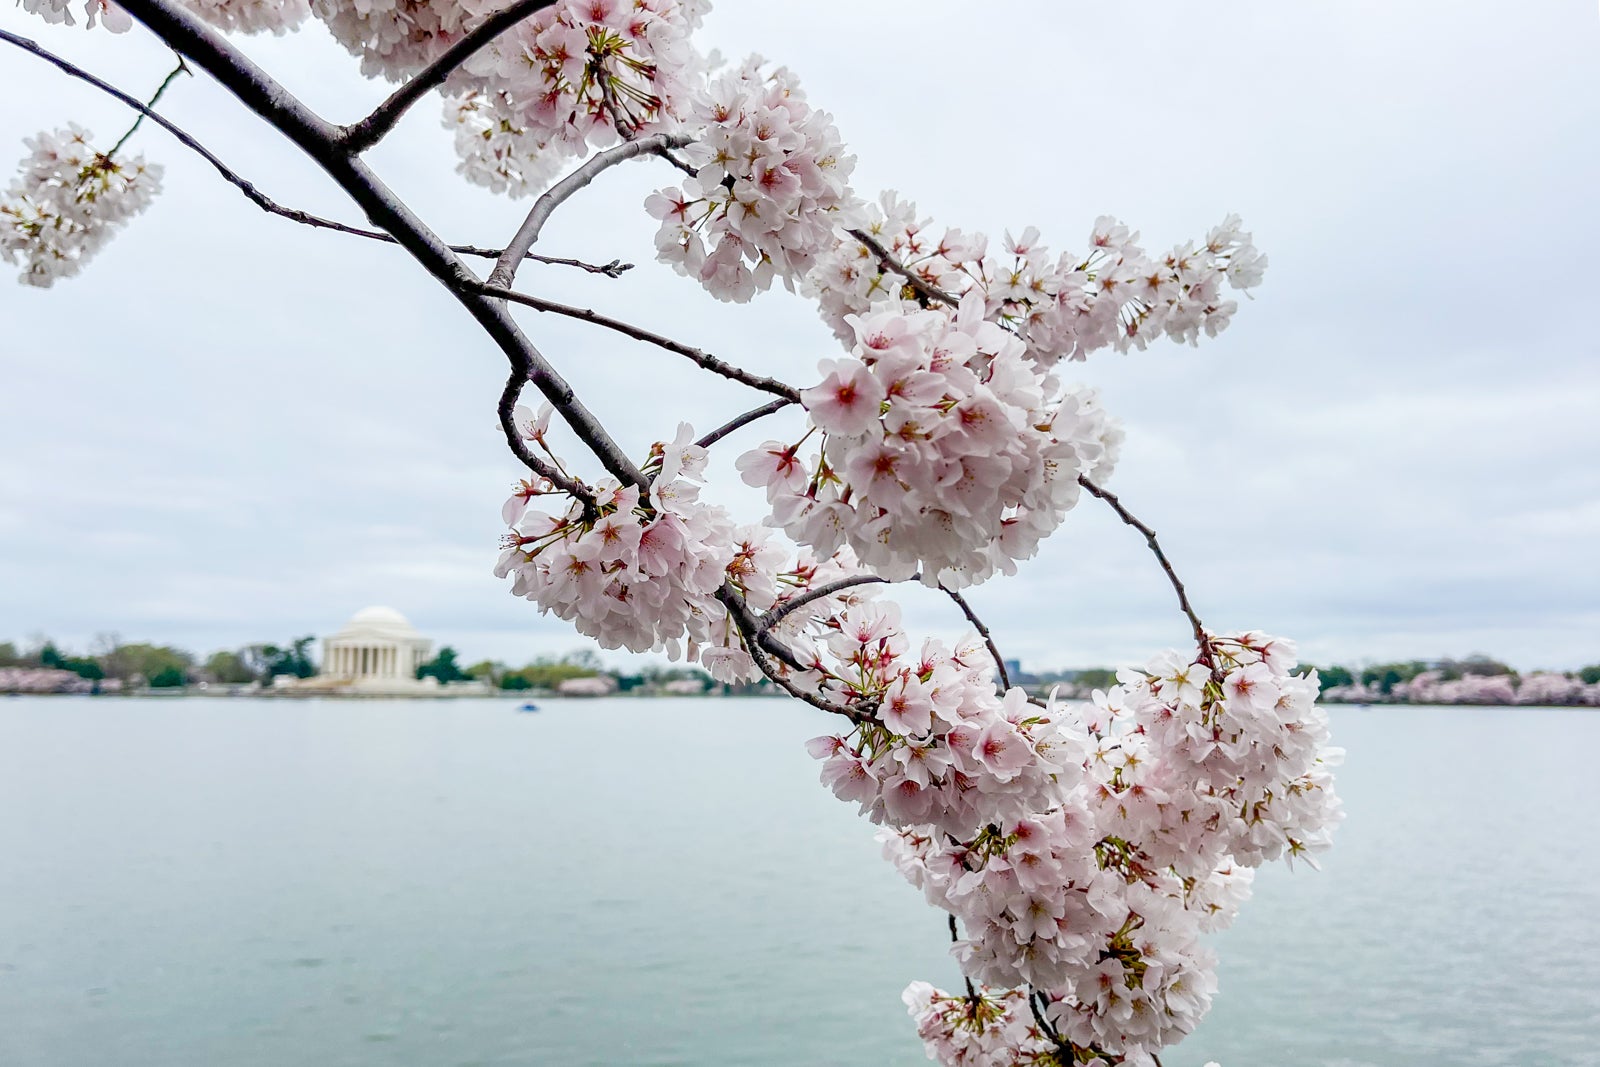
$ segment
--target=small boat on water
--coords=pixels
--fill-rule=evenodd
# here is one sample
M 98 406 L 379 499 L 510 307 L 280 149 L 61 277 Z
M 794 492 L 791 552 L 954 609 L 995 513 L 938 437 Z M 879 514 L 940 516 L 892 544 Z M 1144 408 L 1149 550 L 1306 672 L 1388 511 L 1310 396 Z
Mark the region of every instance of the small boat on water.
M 539 708 L 537 704 L 530 702 L 525 702 L 518 707 L 517 711 L 526 713 L 539 711 Z

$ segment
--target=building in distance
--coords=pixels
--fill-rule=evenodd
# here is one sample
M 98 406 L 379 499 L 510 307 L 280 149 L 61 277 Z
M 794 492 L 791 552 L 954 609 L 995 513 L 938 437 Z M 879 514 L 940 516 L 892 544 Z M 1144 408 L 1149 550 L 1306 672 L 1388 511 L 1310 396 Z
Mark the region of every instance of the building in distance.
M 322 639 L 322 654 L 318 675 L 304 679 L 275 677 L 272 689 L 299 695 L 409 696 L 446 695 L 487 695 L 492 691 L 488 683 L 479 681 L 458 682 L 442 685 L 433 677 L 418 679 L 416 670 L 428 660 L 433 643 L 418 632 L 400 612 L 388 607 L 376 606 L 359 610 L 338 632 Z

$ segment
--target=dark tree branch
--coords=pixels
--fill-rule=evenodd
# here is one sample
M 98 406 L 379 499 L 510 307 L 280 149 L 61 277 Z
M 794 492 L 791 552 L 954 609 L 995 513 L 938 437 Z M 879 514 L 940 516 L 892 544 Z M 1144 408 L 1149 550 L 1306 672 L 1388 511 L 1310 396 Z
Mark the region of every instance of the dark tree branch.
M 939 587 L 957 606 L 982 637 L 995 664 L 1002 689 L 1009 690 L 1011 686 L 1009 676 L 1000 652 L 997 647 L 986 624 L 981 620 L 961 594 L 941 583 Z
M 689 176 L 698 177 L 699 169 L 685 161 L 668 149 L 661 149 L 656 153 L 669 163 Z
M 1043 1034 L 1057 1046 L 1058 1051 L 1068 1053 L 1068 1063 L 1077 1063 L 1072 1047 L 1060 1037 L 1059 1033 L 1046 1017 L 1042 1008 L 1048 1007 L 1043 993 L 1030 984 L 1027 988 L 1027 999 L 1033 1015 Z
M 907 283 L 928 303 L 938 302 L 954 306 L 959 304 L 959 298 L 932 285 L 896 258 L 892 252 L 873 236 L 860 228 L 847 231 L 849 235 L 871 251 L 878 261 L 881 268 L 904 277 Z
M 598 510 L 593 489 L 563 473 L 552 464 L 533 454 L 515 424 L 515 407 L 526 380 L 519 372 L 513 371 L 501 396 L 497 408 L 500 425 L 510 450 L 533 472 L 580 501 L 588 514 L 596 514 Z
M 871 584 L 889 584 L 889 580 L 875 574 L 857 574 L 826 583 L 775 606 L 763 615 L 759 621 L 763 631 L 772 629 L 790 614 L 811 603 L 854 587 Z
M 346 152 L 359 154 L 376 144 L 397 124 L 406 111 L 430 91 L 442 85 L 452 73 L 480 50 L 518 23 L 544 9 L 553 6 L 559 0 L 516 0 L 505 8 L 495 13 L 451 46 L 435 60 L 397 89 L 367 117 L 339 131 L 338 140 Z
M 697 447 L 706 448 L 739 429 L 764 417 L 793 405 L 796 401 L 784 397 L 780 398 L 738 416 L 700 438 L 696 443 Z
M 595 155 L 540 196 L 497 262 L 488 279 L 488 285 L 509 289 L 521 260 L 536 242 L 543 227 L 555 209 L 610 167 L 645 154 L 654 154 L 689 143 L 689 138 L 681 135 L 656 134 L 637 140 L 627 141 Z
M 540 391 L 603 464 L 620 482 L 648 489 L 648 481 L 599 422 L 575 396 L 571 388 L 520 330 L 502 302 L 481 296 L 472 289 L 478 282 L 454 253 L 359 160 L 349 155 L 340 142 L 340 130 L 319 116 L 175 0 L 127 0 L 121 6 L 176 51 L 213 76 L 245 105 L 313 159 L 361 208 L 376 227 L 393 235 L 422 267 L 444 284 L 501 349 L 515 369 Z M 522 248 L 513 257 L 519 261 L 528 248 Z
M 728 611 L 731 620 L 743 639 L 747 651 L 762 674 L 790 695 L 818 709 L 844 717 L 858 724 L 870 720 L 870 714 L 863 710 L 835 703 L 797 686 L 785 676 L 781 668 L 770 662 L 773 657 L 794 670 L 803 672 L 808 669 L 796 660 L 792 651 L 774 638 L 752 614 L 747 604 L 731 584 L 725 583 L 715 595 Z
M 1211 639 L 1206 629 L 1189 601 L 1185 587 L 1159 543 L 1155 531 L 1137 518 L 1122 504 L 1117 495 L 1100 487 L 1081 475 L 1078 480 L 1083 488 L 1109 505 L 1125 523 L 1144 535 L 1148 546 L 1157 559 L 1176 593 L 1181 609 L 1191 624 L 1193 635 L 1201 651 L 1209 660 L 1213 659 Z M 1212 661 L 1209 665 L 1215 669 L 1217 665 Z
M 181 144 L 198 155 L 213 167 L 224 180 L 235 187 L 256 206 L 269 213 L 304 225 L 391 244 L 399 244 L 395 237 L 387 233 L 356 227 L 283 206 L 261 192 L 249 181 L 230 168 L 194 137 L 143 102 L 26 38 L 0 30 L 0 39 L 38 56 L 70 76 L 85 82 L 126 105 L 165 130 Z M 615 278 L 633 266 L 616 260 L 602 266 L 568 258 L 544 256 L 529 252 L 527 258 L 541 263 L 568 266 Z M 451 245 L 449 250 L 460 255 L 497 259 L 503 250 L 464 245 Z
M 637 136 L 639 128 L 623 110 L 616 99 L 611 80 L 601 71 L 596 73 L 596 81 L 601 91 L 603 106 L 611 119 L 614 128 L 619 136 L 626 141 L 633 141 Z
M 752 374 L 694 347 L 682 344 L 664 336 L 589 309 L 574 307 L 540 297 L 484 283 L 475 283 L 474 290 L 482 295 L 511 301 L 541 311 L 561 315 L 594 324 L 685 357 L 707 370 L 758 390 L 773 393 L 783 398 L 785 405 L 799 402 L 799 392 L 792 387 L 771 378 Z
M 968 1003 L 974 1006 L 978 1003 L 979 997 L 970 977 L 963 974 L 966 990 Z M 956 943 L 960 940 L 958 931 L 957 920 L 954 913 L 948 913 L 948 927 L 952 943 Z

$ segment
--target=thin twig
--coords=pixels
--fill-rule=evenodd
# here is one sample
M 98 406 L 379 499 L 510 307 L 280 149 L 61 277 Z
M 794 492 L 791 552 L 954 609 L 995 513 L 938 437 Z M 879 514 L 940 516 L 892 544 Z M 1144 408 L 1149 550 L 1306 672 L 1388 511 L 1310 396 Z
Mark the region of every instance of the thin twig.
M 794 405 L 796 401 L 783 396 L 764 405 L 746 412 L 738 416 L 700 438 L 694 443 L 701 448 L 706 448 L 739 429 L 768 415 Z
M 70 76 L 85 82 L 116 99 L 167 131 L 181 144 L 198 155 L 213 167 L 224 180 L 235 187 L 255 205 L 266 212 L 304 225 L 391 244 L 400 244 L 392 234 L 352 226 L 281 205 L 260 191 L 249 181 L 230 168 L 194 137 L 143 102 L 26 38 L 0 30 L 0 39 L 38 56 Z M 633 266 L 616 260 L 602 266 L 574 259 L 545 256 L 529 252 L 527 258 L 543 263 L 568 266 L 615 278 Z M 450 250 L 458 254 L 497 260 L 504 252 L 500 249 L 487 249 L 466 245 L 451 245 Z
M 655 153 L 688 176 L 697 177 L 700 169 L 682 159 L 666 148 L 662 148 Z
M 656 134 L 641 139 L 625 142 L 595 155 L 540 196 L 499 259 L 489 277 L 488 284 L 503 288 L 510 288 L 517 268 L 524 256 L 535 244 L 544 225 L 555 209 L 609 168 L 636 157 L 687 144 L 690 139 L 682 135 Z
M 929 303 L 938 302 L 954 306 L 960 304 L 957 297 L 929 283 L 914 271 L 898 260 L 888 248 L 866 231 L 859 229 L 852 229 L 847 232 L 870 251 L 877 259 L 881 268 L 904 277 L 907 283 Z
M 862 573 L 835 580 L 809 590 L 772 608 L 763 615 L 759 621 L 763 631 L 772 629 L 791 613 L 811 603 L 854 587 L 871 584 L 888 584 L 888 580 L 878 575 Z
M 992 637 L 989 628 L 978 616 L 961 594 L 941 583 L 939 587 L 957 606 L 970 623 L 975 627 L 984 641 L 996 666 L 1002 690 L 1010 690 L 1011 684 L 1003 658 Z
M 1078 480 L 1083 488 L 1109 505 L 1125 523 L 1144 535 L 1148 546 L 1157 559 L 1176 593 L 1180 608 L 1191 624 L 1194 637 L 1202 653 L 1209 658 L 1212 654 L 1211 640 L 1206 629 L 1189 601 L 1185 587 L 1159 543 L 1155 531 L 1132 514 L 1121 502 L 1117 495 L 1097 485 L 1084 476 L 1080 476 Z
M 533 472 L 580 501 L 589 515 L 597 513 L 595 494 L 592 488 L 566 475 L 549 463 L 532 453 L 515 424 L 515 407 L 526 380 L 521 373 L 513 371 L 500 398 L 497 408 L 500 425 L 510 450 Z
M 337 140 L 347 152 L 358 154 L 375 145 L 395 126 L 406 111 L 430 91 L 442 85 L 452 73 L 476 53 L 513 26 L 541 10 L 552 6 L 559 0 L 517 0 L 489 17 L 396 90 L 364 119 L 342 129 Z
M 105 155 L 108 159 L 112 158 L 137 131 L 151 108 L 155 105 L 177 77 L 181 74 L 192 74 L 180 55 L 176 66 L 165 78 L 141 111 L 131 126 Z
M 561 315 L 594 324 L 685 357 L 707 370 L 753 388 L 783 397 L 785 404 L 799 403 L 799 390 L 769 377 L 752 374 L 694 347 L 677 342 L 665 336 L 586 308 L 579 308 L 489 283 L 475 282 L 469 287 L 481 295 L 507 300 L 541 311 Z

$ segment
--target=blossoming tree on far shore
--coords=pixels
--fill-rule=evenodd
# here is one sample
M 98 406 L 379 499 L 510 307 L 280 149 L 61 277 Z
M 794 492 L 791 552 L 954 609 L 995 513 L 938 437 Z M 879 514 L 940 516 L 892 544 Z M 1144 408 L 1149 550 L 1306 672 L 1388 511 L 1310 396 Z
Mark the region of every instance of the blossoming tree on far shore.
M 1033 226 L 998 238 L 933 223 L 896 191 L 867 198 L 850 184 L 855 161 L 829 113 L 811 105 L 795 72 L 754 58 L 728 65 L 704 56 L 694 41 L 708 0 L 19 0 L 35 16 L 104 31 L 151 33 L 178 54 L 177 66 L 147 104 L 8 30 L 3 40 L 122 100 L 266 210 L 305 224 L 396 244 L 447 289 L 508 358 L 510 373 L 497 407 L 505 441 L 527 472 L 502 510 L 507 532 L 496 567 L 511 589 L 607 648 L 663 652 L 731 683 L 767 679 L 837 725 L 809 744 L 825 786 L 878 827 L 886 856 L 944 917 L 962 982 L 951 992 L 913 981 L 904 997 L 929 1056 L 947 1065 L 1149 1064 L 1199 1024 L 1217 986 L 1206 935 L 1231 923 L 1263 862 L 1307 858 L 1325 848 L 1340 815 L 1315 674 L 1297 674 L 1294 644 L 1259 632 L 1216 634 L 1205 628 L 1154 533 L 1109 489 L 1123 434 L 1094 391 L 1067 381 L 1068 366 L 1099 352 L 1216 336 L 1267 265 L 1236 216 L 1165 252 L 1148 250 L 1122 221 L 1099 217 L 1079 245 L 1057 252 Z M 1014 574 L 1087 494 L 1100 500 L 1147 541 L 1192 628 L 1193 648 L 1161 653 L 1082 707 L 1036 698 L 1010 683 L 999 649 L 961 590 Z M 746 302 L 778 284 L 814 304 L 838 340 L 810 382 L 786 383 L 599 311 L 565 306 L 515 285 L 527 259 L 613 276 L 627 268 L 535 253 L 550 216 L 607 168 L 650 160 L 671 177 L 638 208 L 658 221 L 655 255 L 718 300 Z M 0 253 L 27 285 L 48 286 L 74 275 L 160 192 L 161 168 L 117 141 L 109 149 L 73 124 L 37 133 L 0 204 Z M 668 429 L 646 455 L 628 456 L 524 333 L 514 307 L 577 318 L 681 356 L 685 370 L 740 381 L 764 401 L 714 427 Z M 375 228 L 315 217 L 271 200 L 153 106 L 182 72 L 209 75 L 320 165 Z M 464 180 L 533 203 L 503 248 L 450 246 L 389 191 L 363 158 L 416 104 L 438 92 Z M 318 116 L 230 43 L 225 34 L 284 33 L 319 19 L 368 74 L 397 84 L 382 106 L 346 126 Z M 699 498 L 709 451 L 748 424 L 796 406 L 807 419 L 799 436 L 772 438 L 736 458 L 743 484 L 766 495 L 766 521 L 748 526 Z M 954 648 L 907 632 L 892 587 L 913 581 L 942 592 L 974 629 Z M 583 462 L 556 454 L 550 424 L 557 419 L 583 444 Z

